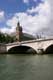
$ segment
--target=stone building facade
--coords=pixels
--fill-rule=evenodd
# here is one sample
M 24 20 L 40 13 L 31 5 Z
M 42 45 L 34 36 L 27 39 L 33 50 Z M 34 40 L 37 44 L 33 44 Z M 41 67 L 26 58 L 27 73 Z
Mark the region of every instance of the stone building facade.
M 21 27 L 19 22 L 17 23 L 16 32 L 16 39 L 19 41 L 23 40 L 22 39 L 22 34 L 23 36 L 22 29 L 22 25 Z

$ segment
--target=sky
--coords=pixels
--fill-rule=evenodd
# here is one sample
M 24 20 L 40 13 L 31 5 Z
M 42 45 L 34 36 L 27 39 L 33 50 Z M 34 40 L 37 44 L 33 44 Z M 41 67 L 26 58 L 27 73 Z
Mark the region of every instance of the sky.
M 19 21 L 21 26 L 22 26 L 24 34 L 25 33 L 27 33 L 33 35 L 40 34 L 49 35 L 53 35 L 52 31 L 53 33 L 53 6 L 52 8 L 53 4 L 53 0 L 0 0 L 0 31 L 2 31 L 4 33 L 8 33 L 9 34 L 13 32 L 15 32 L 16 26 L 17 26 L 17 22 Z

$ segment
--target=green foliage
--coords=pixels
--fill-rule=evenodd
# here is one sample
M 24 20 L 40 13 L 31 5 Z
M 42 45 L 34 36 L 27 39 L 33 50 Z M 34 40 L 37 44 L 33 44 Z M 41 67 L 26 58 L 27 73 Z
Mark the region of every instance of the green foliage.
M 17 40 L 15 39 L 17 38 L 13 37 L 9 36 L 11 35 L 5 34 L 4 34 L 0 32 L 0 43 L 11 43 Z

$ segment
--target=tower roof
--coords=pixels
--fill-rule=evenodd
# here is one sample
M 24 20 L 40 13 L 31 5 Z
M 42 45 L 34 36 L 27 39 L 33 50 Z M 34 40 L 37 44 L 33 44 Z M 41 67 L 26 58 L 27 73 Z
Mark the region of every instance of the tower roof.
M 20 26 L 20 23 L 18 21 L 17 26 Z
M 20 22 L 18 22 L 17 25 L 16 30 L 18 30 L 22 31 L 22 26 L 20 26 Z

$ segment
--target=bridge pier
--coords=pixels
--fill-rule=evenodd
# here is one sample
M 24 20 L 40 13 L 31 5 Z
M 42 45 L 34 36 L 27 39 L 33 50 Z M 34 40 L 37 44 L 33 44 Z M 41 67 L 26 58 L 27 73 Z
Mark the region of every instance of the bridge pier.
M 44 54 L 44 50 L 42 49 L 37 49 L 37 54 Z
M 7 51 L 6 46 L 4 44 L 0 44 L 0 53 L 6 53 Z
M 34 50 L 30 48 L 30 49 L 27 50 L 27 53 L 32 54 L 36 54 L 38 53 Z

